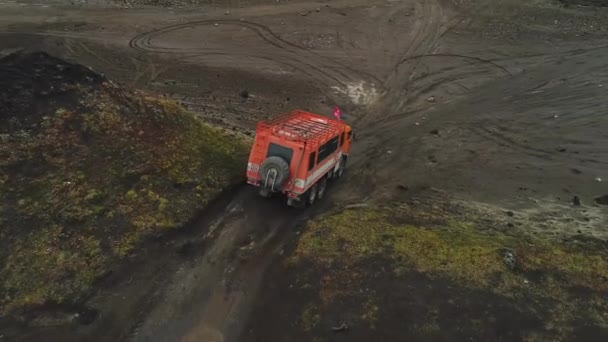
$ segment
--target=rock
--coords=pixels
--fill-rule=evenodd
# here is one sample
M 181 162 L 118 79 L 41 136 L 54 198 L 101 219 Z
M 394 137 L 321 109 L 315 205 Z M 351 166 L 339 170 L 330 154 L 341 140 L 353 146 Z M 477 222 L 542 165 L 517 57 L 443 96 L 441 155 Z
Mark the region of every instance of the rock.
M 575 195 L 572 199 L 572 204 L 575 206 L 580 206 L 581 204 L 580 199 L 579 197 Z
M 602 182 L 602 179 L 599 177 L 597 177 L 594 179 L 598 182 Z
M 431 96 L 427 98 L 427 101 L 431 103 L 435 102 L 435 100 L 436 100 L 434 96 Z
M 438 129 L 434 129 L 430 131 L 429 134 L 435 135 L 439 135 L 439 131 Z
M 251 95 L 250 94 L 247 90 L 244 90 L 240 92 L 240 96 L 243 98 L 247 98 Z
M 608 205 L 608 194 L 601 196 L 594 199 L 597 204 L 604 205 Z
M 515 252 L 507 249 L 504 249 L 502 253 L 502 257 L 503 261 L 508 268 L 512 270 L 515 269 L 516 265 L 516 256 Z
M 397 188 L 400 190 L 405 191 L 409 190 L 409 187 L 406 185 L 401 184 L 397 185 Z
M 567 150 L 567 149 L 563 147 L 559 147 L 555 149 L 559 152 L 566 152 Z
M 507 216 L 512 217 L 514 216 L 514 213 L 511 211 L 507 211 L 506 214 Z
M 73 322 L 79 320 L 80 318 L 80 314 L 78 313 L 76 313 L 72 315 L 69 318 L 69 320 Z
M 581 171 L 580 170 L 575 168 L 571 168 L 571 171 L 575 174 L 580 174 L 583 172 Z
M 348 326 L 345 322 L 342 322 L 340 325 L 332 327 L 332 331 L 336 332 L 340 332 L 347 331 L 349 327 Z

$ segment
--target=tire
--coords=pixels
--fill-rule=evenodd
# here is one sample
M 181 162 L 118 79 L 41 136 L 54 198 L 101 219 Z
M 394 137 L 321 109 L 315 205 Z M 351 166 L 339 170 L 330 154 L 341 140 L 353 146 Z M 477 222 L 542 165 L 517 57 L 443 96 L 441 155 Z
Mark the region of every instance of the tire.
M 266 176 L 270 173 L 276 172 L 276 180 L 275 180 L 273 190 L 275 190 L 283 185 L 289 177 L 289 165 L 287 161 L 280 157 L 276 156 L 271 156 L 266 159 L 260 166 L 260 174 L 262 178 L 262 182 L 266 182 Z M 270 184 L 265 184 L 265 186 L 269 187 L 273 185 L 272 182 L 271 184 L 272 179 L 268 179 Z
M 289 207 L 296 208 L 302 208 L 306 207 L 307 202 L 307 198 L 304 200 L 296 200 L 292 198 L 288 198 L 287 200 L 287 204 Z
M 308 190 L 307 204 L 311 206 L 315 203 L 317 199 L 318 185 L 319 184 L 315 184 Z
M 337 179 L 341 178 L 344 172 L 345 166 L 346 168 L 346 159 L 342 159 L 340 162 L 340 166 L 337 172 L 336 171 L 335 178 Z
M 266 198 L 270 197 L 270 192 L 268 188 L 262 187 L 259 191 L 259 195 L 264 198 Z
M 324 196 L 326 191 L 327 185 L 327 177 L 324 177 L 319 183 L 318 189 L 317 192 L 317 197 L 320 201 Z

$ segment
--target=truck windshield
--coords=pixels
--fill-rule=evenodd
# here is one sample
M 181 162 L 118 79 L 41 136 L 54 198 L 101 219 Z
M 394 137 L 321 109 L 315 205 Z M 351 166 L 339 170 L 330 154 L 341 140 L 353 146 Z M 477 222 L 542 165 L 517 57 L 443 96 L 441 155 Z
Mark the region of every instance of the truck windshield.
M 287 161 L 289 165 L 290 164 L 293 156 L 293 149 L 272 143 L 270 143 L 268 149 L 267 157 L 276 156 L 280 157 Z

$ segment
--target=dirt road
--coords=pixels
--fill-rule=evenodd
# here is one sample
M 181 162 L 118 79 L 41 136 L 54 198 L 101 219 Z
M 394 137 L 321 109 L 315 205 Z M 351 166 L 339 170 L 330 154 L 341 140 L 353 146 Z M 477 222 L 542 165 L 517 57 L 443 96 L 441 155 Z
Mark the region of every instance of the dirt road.
M 608 12 L 600 7 L 564 8 L 558 2 L 410 0 L 400 1 L 343 0 L 327 2 L 265 2 L 172 8 L 124 9 L 102 3 L 73 5 L 0 2 L 0 52 L 22 49 L 42 49 L 89 66 L 131 86 L 165 94 L 200 114 L 205 119 L 230 129 L 250 134 L 256 120 L 296 107 L 327 113 L 335 103 L 344 108 L 357 132 L 357 141 L 347 181 L 335 187 L 332 196 L 320 208 L 380 200 L 399 192 L 399 185 L 421 192 L 430 187 L 446 190 L 459 198 L 508 207 L 520 207 L 538 211 L 538 219 L 557 211 L 568 212 L 570 199 L 577 194 L 585 204 L 607 191 L 608 169 L 606 94 L 608 87 Z M 108 285 L 89 302 L 100 313 L 93 324 L 75 327 L 9 325 L 5 336 L 36 340 L 40 338 L 151 341 L 236 341 L 241 336 L 257 293 L 264 284 L 264 270 L 282 254 L 286 242 L 297 238 L 298 225 L 316 213 L 287 211 L 279 201 L 262 202 L 246 187 L 220 200 L 204 217 L 173 241 L 157 241 L 154 248 L 111 278 Z M 604 238 L 606 233 L 596 228 L 606 222 L 605 208 L 589 208 L 596 215 L 581 224 L 586 235 Z M 564 224 L 538 230 L 568 235 L 581 227 Z
M 265 269 L 273 254 L 279 253 L 281 235 L 291 228 L 292 213 L 281 210 L 281 203 L 274 202 L 259 203 L 252 191 L 240 191 L 226 207 L 226 211 L 212 221 L 208 232 L 201 240 L 216 235 L 212 243 L 204 253 L 196 253 L 200 247 L 196 244 L 188 244 L 182 254 L 195 253 L 198 257 L 193 257 L 167 278 L 165 288 L 155 304 L 134 331 L 133 341 L 166 341 L 181 336 L 183 341 L 214 341 L 235 340 L 249 313 L 249 308 L 261 283 L 263 273 L 259 271 Z

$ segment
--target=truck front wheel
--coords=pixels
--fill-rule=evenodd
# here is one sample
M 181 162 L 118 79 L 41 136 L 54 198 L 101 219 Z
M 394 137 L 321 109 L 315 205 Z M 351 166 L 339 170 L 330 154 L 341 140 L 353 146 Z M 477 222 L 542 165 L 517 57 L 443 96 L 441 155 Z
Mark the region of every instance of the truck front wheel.
M 319 186 L 317 192 L 317 197 L 319 200 L 323 198 L 326 191 L 327 185 L 327 177 L 325 177 L 319 182 Z
M 344 172 L 344 170 L 346 166 L 346 159 L 342 158 L 344 159 L 341 159 L 339 168 L 336 172 L 336 176 L 335 174 L 336 179 L 337 179 L 341 178 Z

